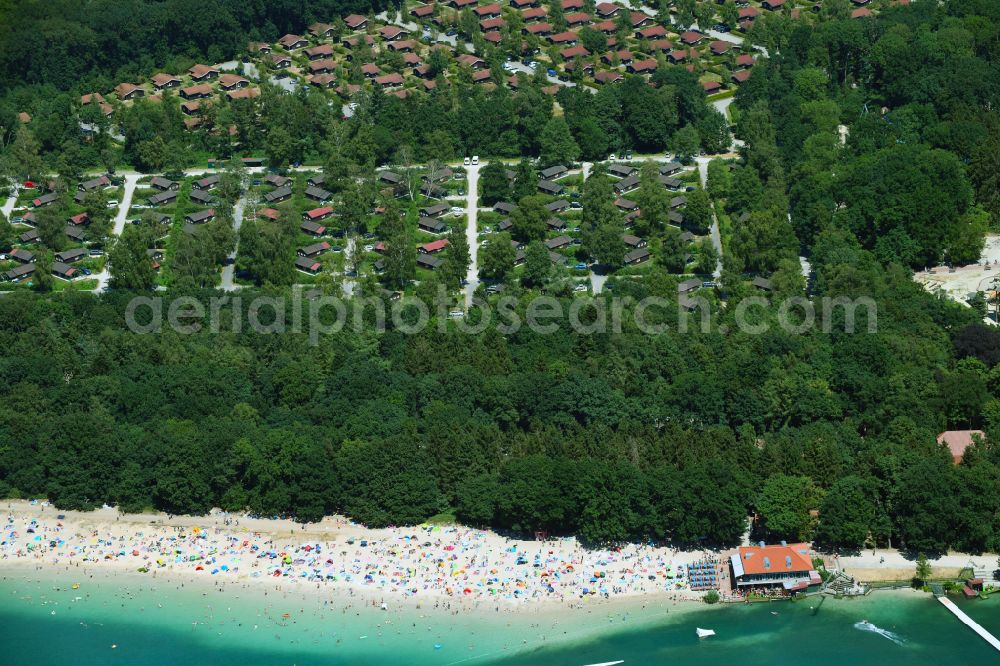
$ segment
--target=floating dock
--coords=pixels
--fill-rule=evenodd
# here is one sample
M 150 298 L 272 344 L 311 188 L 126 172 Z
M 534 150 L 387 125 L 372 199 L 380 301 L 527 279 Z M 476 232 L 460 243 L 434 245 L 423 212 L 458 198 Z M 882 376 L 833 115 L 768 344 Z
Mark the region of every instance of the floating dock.
M 964 624 L 969 627 L 997 650 L 1000 651 L 1000 640 L 989 632 L 983 626 L 976 622 L 960 609 L 948 598 L 942 596 L 937 599 Z

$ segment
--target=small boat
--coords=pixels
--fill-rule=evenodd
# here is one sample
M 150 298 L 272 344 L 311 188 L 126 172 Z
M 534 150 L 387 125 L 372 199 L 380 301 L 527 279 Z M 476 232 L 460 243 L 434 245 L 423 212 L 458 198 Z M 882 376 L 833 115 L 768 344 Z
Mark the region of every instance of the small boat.
M 604 662 L 596 664 L 591 664 L 586 666 L 615 666 L 624 663 L 624 660 L 618 660 L 616 661 Z
M 711 636 L 714 636 L 716 632 L 714 630 L 708 629 L 696 628 L 696 633 L 699 638 L 703 638 Z

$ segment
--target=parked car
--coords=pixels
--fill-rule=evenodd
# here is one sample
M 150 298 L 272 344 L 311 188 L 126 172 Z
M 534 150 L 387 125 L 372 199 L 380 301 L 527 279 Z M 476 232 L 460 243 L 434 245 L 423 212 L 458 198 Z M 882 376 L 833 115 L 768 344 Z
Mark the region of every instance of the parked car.
M 465 166 L 469 166 L 471 164 L 471 160 L 469 157 L 465 157 L 467 158 L 464 158 L 463 163 Z
M 617 159 L 616 154 L 613 153 L 609 155 L 608 159 L 609 161 L 613 161 Z
M 582 203 L 578 201 L 572 201 L 570 204 L 570 208 L 573 209 L 582 209 L 583 207 Z
M 103 255 L 103 250 L 102 250 L 98 248 L 92 248 L 87 252 L 91 256 L 98 257 Z
M 86 268 L 80 268 L 81 272 L 86 276 L 90 276 L 92 275 L 92 271 L 90 269 Z
M 121 203 L 117 200 L 110 200 L 106 203 L 107 208 L 117 208 L 120 204 Z
M 478 155 L 474 155 L 472 158 L 472 165 L 478 165 L 479 163 L 479 157 Z
M 586 264 L 581 262 L 582 263 L 578 263 L 573 267 L 577 270 L 584 270 L 588 269 Z
M 722 33 L 730 33 L 730 28 L 727 24 L 718 23 L 712 27 L 714 31 Z
M 553 69 L 549 68 L 547 71 L 548 76 L 552 77 L 556 77 L 557 76 L 557 72 Z
M 586 292 L 589 288 L 584 284 L 579 284 L 574 287 L 573 291 L 576 293 Z
M 627 160 L 631 160 L 632 158 L 632 153 L 631 151 L 627 151 L 625 155 L 625 159 Z
M 463 318 L 465 315 L 464 311 L 458 310 L 453 310 L 449 312 L 449 318 Z

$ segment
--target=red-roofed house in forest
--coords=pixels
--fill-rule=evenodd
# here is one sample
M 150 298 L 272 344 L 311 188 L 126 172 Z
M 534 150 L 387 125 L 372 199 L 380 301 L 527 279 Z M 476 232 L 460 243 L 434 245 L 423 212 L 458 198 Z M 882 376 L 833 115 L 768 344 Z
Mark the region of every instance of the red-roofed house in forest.
M 983 431 L 979 430 L 956 430 L 943 432 L 937 436 L 937 443 L 947 445 L 952 457 L 954 464 L 959 464 L 962 462 L 966 449 L 970 446 L 978 439 L 985 439 L 985 435 Z
M 424 244 L 418 247 L 419 253 L 429 254 L 433 254 L 444 250 L 449 244 L 448 239 L 441 239 L 428 243 Z

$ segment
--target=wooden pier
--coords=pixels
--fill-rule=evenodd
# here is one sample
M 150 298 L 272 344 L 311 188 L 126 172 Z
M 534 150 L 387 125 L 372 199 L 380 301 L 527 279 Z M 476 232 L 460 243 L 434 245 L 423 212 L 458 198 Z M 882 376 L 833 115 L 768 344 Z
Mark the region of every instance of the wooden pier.
M 954 604 L 951 600 L 943 596 L 938 596 L 938 600 L 964 624 L 969 627 L 997 650 L 1000 651 L 1000 640 L 971 618 Z

